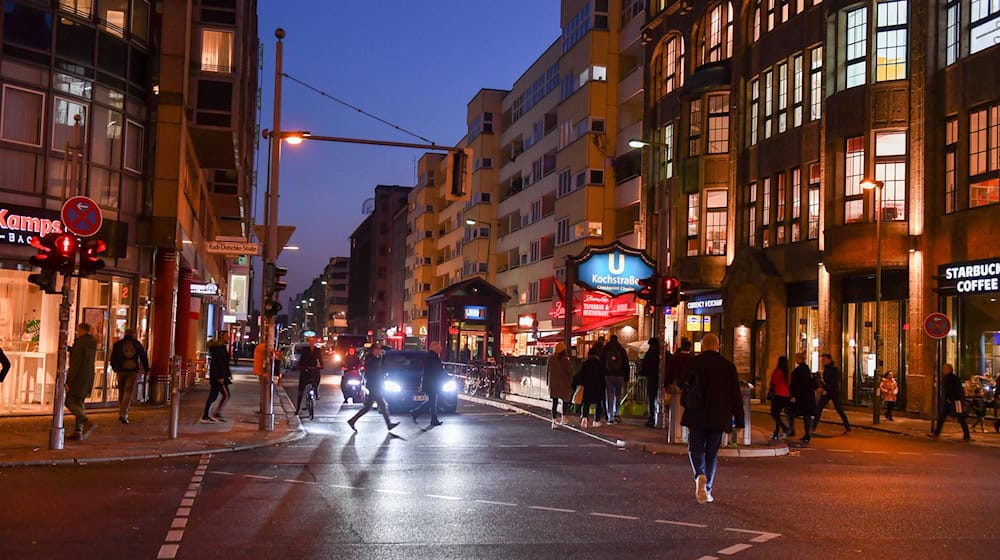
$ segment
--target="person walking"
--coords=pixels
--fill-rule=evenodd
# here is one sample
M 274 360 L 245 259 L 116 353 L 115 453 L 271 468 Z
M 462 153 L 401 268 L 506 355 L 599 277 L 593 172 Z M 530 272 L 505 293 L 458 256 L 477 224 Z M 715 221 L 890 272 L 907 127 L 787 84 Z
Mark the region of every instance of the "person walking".
M 607 344 L 602 351 L 602 364 L 604 368 L 606 395 L 605 409 L 608 423 L 621 423 L 621 418 L 619 412 L 619 407 L 624 389 L 625 380 L 629 375 L 629 362 L 627 353 L 619 341 L 617 335 L 611 335 Z
M 943 393 L 938 420 L 932 432 L 933 438 L 939 436 L 947 416 L 955 416 L 962 429 L 964 441 L 970 441 L 971 438 L 967 422 L 964 398 L 964 388 L 961 380 L 955 372 L 951 363 L 945 363 L 942 369 L 943 377 Z
M 85 399 L 92 393 L 95 376 L 95 363 L 97 344 L 95 337 L 91 334 L 92 328 L 88 323 L 80 323 L 76 329 L 76 336 L 73 344 L 70 348 L 70 357 L 66 383 L 65 407 L 75 416 L 75 429 L 70 438 L 83 440 L 97 427 L 96 423 L 89 420 L 84 407 Z
M 573 380 L 573 393 L 579 385 L 583 387 L 583 399 L 580 411 L 580 428 L 587 428 L 590 409 L 592 403 L 595 407 L 593 427 L 600 427 L 602 424 L 601 420 L 607 417 L 604 409 L 605 395 L 605 378 L 601 362 L 600 354 L 592 347 Z
M 598 356 L 603 356 L 603 352 L 606 345 L 606 338 L 602 335 L 597 338 L 597 339 L 591 348 L 592 350 L 596 351 Z M 588 353 L 589 356 L 589 350 Z
M 439 394 L 445 379 L 445 372 L 440 357 L 442 347 L 440 342 L 431 342 L 427 359 L 425 362 L 421 380 L 421 388 L 428 398 L 410 413 L 415 424 L 419 417 L 429 409 L 431 417 L 431 427 L 437 426 L 442 424 L 437 415 Z
M 311 384 L 313 388 L 315 397 L 318 401 L 320 397 L 321 371 L 323 366 L 322 351 L 316 347 L 316 337 L 309 337 L 308 342 L 308 346 L 302 350 L 298 364 L 298 369 L 300 370 L 296 406 L 296 411 L 301 410 L 301 404 L 306 388 Z
M 734 364 L 719 354 L 720 344 L 718 337 L 713 333 L 707 333 L 702 340 L 702 352 L 686 361 L 683 373 L 679 384 L 685 392 L 685 409 L 680 423 L 689 429 L 688 452 L 696 484 L 695 494 L 698 504 L 714 502 L 713 494 L 718 452 L 724 432 L 731 432 L 734 428 L 741 429 L 745 427 L 743 405 L 739 377 Z
M 398 422 L 392 422 L 389 414 L 388 405 L 383 395 L 385 378 L 385 372 L 383 367 L 384 353 L 380 341 L 374 341 L 364 363 L 367 392 L 362 408 L 347 422 L 351 429 L 356 432 L 355 423 L 376 404 L 385 421 L 388 431 L 398 426 Z
M 646 379 L 646 393 L 647 399 L 648 419 L 646 423 L 646 427 L 655 427 L 656 411 L 658 400 L 659 381 L 660 345 L 658 337 L 651 337 L 648 342 L 648 348 L 640 364 L 639 374 Z
M 834 363 L 832 357 L 829 353 L 822 353 L 821 360 L 823 365 L 822 376 L 823 382 L 821 394 L 818 401 L 812 428 L 814 433 L 818 427 L 822 413 L 827 403 L 832 402 L 836 411 L 839 415 L 843 424 L 845 435 L 851 433 L 851 426 L 841 404 L 841 373 Z
M 129 424 L 128 414 L 131 403 L 135 395 L 137 378 L 140 370 L 147 374 L 149 370 L 149 363 L 147 354 L 141 343 L 135 339 L 135 329 L 126 329 L 122 338 L 113 345 L 109 361 L 112 369 L 116 374 L 119 393 L 119 421 L 123 424 Z
M 564 345 L 561 341 L 555 346 L 554 353 L 548 358 L 547 369 L 550 398 L 552 402 L 551 413 L 551 426 L 553 430 L 561 424 L 565 424 L 573 389 L 572 382 L 572 365 Z M 562 412 L 557 421 L 558 407 L 561 400 L 562 406 Z
M 813 418 L 816 408 L 816 381 L 806 362 L 806 353 L 800 351 L 795 354 L 797 365 L 791 373 L 791 380 L 789 386 L 790 397 L 789 402 L 789 430 L 788 437 L 793 437 L 795 433 L 795 416 L 803 417 L 804 435 L 799 441 L 806 444 L 810 443 L 813 423 Z
M 791 396 L 789 384 L 790 378 L 788 360 L 786 356 L 779 356 L 776 367 L 773 371 L 771 376 L 769 392 L 771 402 L 770 413 L 775 422 L 775 427 L 771 439 L 775 441 L 784 436 L 792 435 L 791 428 L 783 422 L 782 417 L 789 405 Z
M 218 333 L 215 339 L 208 344 L 210 393 L 207 398 L 203 413 L 199 423 L 225 422 L 226 420 L 222 415 L 222 411 L 230 396 L 229 386 L 232 382 L 232 373 L 230 367 L 230 359 L 227 342 L 228 334 L 224 331 Z M 221 399 L 213 414 L 212 405 L 221 395 Z
M 887 371 L 884 376 L 879 386 L 879 393 L 881 398 L 885 404 L 886 408 L 885 414 L 888 421 L 894 421 L 892 415 L 897 397 L 898 393 L 898 385 L 891 371 Z

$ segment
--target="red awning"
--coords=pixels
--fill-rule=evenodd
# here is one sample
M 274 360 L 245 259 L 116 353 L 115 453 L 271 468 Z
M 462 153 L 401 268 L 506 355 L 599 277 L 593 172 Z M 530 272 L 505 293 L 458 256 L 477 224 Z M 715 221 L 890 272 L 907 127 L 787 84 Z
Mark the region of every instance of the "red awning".
M 615 326 L 628 322 L 636 318 L 633 314 L 626 316 L 614 316 L 610 317 L 573 328 L 572 336 L 578 336 L 597 329 Z M 564 336 L 562 332 L 554 334 L 547 335 L 538 339 L 539 342 L 555 342 L 562 341 Z

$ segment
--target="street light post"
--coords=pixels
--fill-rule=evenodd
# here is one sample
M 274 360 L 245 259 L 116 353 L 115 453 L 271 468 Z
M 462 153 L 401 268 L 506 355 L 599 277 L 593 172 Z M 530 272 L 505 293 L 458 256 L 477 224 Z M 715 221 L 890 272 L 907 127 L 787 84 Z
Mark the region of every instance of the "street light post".
M 872 416 L 873 424 L 880 424 L 880 396 L 877 391 L 880 381 L 879 376 L 881 372 L 881 348 L 882 344 L 881 335 L 881 291 L 882 287 L 881 276 L 882 261 L 881 256 L 882 247 L 881 242 L 881 228 L 882 202 L 884 186 L 884 181 L 866 179 L 861 182 L 862 189 L 874 190 L 876 234 L 876 264 L 875 281 L 876 285 L 875 294 L 875 328 L 874 332 L 875 348 L 875 368 L 873 373 Z

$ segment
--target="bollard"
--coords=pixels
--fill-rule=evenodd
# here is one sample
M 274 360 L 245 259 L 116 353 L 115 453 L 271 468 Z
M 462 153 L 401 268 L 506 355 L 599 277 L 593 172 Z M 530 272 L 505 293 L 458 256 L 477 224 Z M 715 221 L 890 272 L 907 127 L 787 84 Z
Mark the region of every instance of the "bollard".
M 750 404 L 751 396 L 754 386 L 749 383 L 744 383 L 742 394 L 743 396 L 744 421 L 745 425 L 743 433 L 743 445 L 750 446 L 752 433 L 751 428 L 751 411 Z
M 669 387 L 670 395 L 670 400 L 668 408 L 667 421 L 667 443 L 672 444 L 679 443 L 678 438 L 680 423 L 680 392 L 674 383 Z
M 179 383 L 181 356 L 173 356 L 170 361 L 169 382 L 170 386 L 171 404 L 169 423 L 169 439 L 175 439 L 178 437 L 178 428 L 180 409 L 180 402 Z

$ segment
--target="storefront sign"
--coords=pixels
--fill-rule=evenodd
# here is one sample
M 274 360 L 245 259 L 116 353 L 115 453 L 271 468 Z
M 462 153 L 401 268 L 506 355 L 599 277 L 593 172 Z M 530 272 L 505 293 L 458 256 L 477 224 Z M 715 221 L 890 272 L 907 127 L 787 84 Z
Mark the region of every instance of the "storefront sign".
M 1000 258 L 949 264 L 939 266 L 938 279 L 940 290 L 953 290 L 961 294 L 970 294 L 1000 292 Z
M 536 314 L 532 313 L 528 314 L 522 314 L 518 316 L 518 327 L 522 329 L 531 329 L 536 323 Z
M 191 295 L 201 295 L 210 296 L 217 295 L 219 292 L 218 285 L 212 282 L 207 283 L 191 283 Z
M 0 206 L 0 239 L 9 244 L 24 245 L 29 245 L 31 237 L 38 236 L 44 236 L 50 233 L 63 233 L 63 227 L 59 216 L 59 212 L 45 209 L 32 208 L 5 204 Z
M 617 316 L 633 316 L 636 311 L 635 299 L 633 295 L 629 294 L 616 297 L 611 297 L 603 293 L 588 291 L 584 291 L 581 297 L 574 297 L 574 315 L 588 319 L 605 319 Z M 554 320 L 565 319 L 565 310 L 562 297 L 553 299 L 549 315 Z
M 689 301 L 685 303 L 687 309 L 690 313 L 701 314 L 713 314 L 722 312 L 723 301 L 722 298 L 713 298 L 694 301 Z
M 702 317 L 698 315 L 688 315 L 687 318 L 687 330 L 690 332 L 698 332 L 702 330 Z
M 639 291 L 642 287 L 638 282 L 655 274 L 655 264 L 641 251 L 630 248 L 617 242 L 607 246 L 590 248 L 582 254 L 574 259 L 577 263 L 577 279 L 578 283 L 592 290 L 615 296 Z
M 465 320 L 485 320 L 487 313 L 487 308 L 484 306 L 464 306 L 464 316 Z
M 206 252 L 212 254 L 219 254 L 235 256 L 244 255 L 260 255 L 260 244 L 255 242 L 244 242 L 222 241 L 206 241 Z

